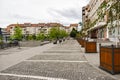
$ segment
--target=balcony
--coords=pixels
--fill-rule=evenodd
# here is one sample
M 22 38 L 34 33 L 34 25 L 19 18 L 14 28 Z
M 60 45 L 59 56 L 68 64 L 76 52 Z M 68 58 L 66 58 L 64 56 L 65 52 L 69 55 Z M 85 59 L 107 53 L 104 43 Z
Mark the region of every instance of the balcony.
M 82 13 L 82 15 L 85 15 L 85 13 Z
M 86 9 L 81 10 L 84 12 L 85 10 Z

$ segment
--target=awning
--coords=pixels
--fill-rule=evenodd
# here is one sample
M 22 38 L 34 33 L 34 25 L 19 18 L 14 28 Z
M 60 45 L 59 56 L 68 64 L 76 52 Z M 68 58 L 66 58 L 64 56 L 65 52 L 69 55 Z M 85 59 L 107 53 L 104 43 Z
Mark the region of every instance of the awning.
M 107 23 L 105 22 L 100 22 L 98 23 L 93 27 L 87 30 L 88 31 L 89 31 L 93 30 L 98 29 L 105 26 Z

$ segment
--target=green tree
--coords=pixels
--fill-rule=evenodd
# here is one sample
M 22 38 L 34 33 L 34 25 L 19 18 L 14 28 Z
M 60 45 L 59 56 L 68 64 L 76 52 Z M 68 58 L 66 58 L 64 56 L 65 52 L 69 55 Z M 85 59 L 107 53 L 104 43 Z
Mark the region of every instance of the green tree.
M 27 38 L 29 39 L 27 40 L 33 40 L 33 35 L 31 34 L 30 35 L 29 34 Z
M 60 38 L 63 38 L 68 36 L 68 33 L 64 30 L 60 30 Z
M 54 40 L 66 37 L 68 36 L 68 33 L 64 30 L 63 30 L 58 27 L 54 27 L 50 29 L 49 34 L 49 38 L 52 40 Z
M 0 45 L 2 42 L 2 36 L 0 34 Z
M 36 40 L 36 35 L 34 33 L 32 36 L 33 40 Z
M 75 30 L 74 27 L 70 33 L 70 37 L 71 37 L 75 38 L 77 33 L 77 30 Z
M 54 27 L 50 29 L 49 34 L 50 39 L 55 40 L 53 39 L 58 39 L 60 34 L 60 31 L 59 27 Z
M 77 33 L 76 36 L 76 38 L 81 38 L 82 37 L 80 33 Z
M 44 41 L 46 36 L 45 35 L 44 33 L 39 33 L 38 35 L 37 33 L 36 40 L 39 40 Z
M 14 40 L 15 39 L 18 40 L 22 40 L 22 30 L 19 25 L 16 25 L 14 29 L 14 35 L 12 36 Z
M 79 25 L 82 26 L 83 26 L 82 22 L 79 22 Z

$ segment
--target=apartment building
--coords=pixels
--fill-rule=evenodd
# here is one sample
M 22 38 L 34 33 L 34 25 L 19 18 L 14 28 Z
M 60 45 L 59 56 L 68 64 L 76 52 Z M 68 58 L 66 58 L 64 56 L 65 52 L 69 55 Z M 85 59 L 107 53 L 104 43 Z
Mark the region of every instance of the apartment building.
M 6 30 L 6 28 L 0 28 L 0 36 L 2 37 L 2 41 L 5 42 L 7 42 L 7 40 L 10 35 Z
M 70 24 L 70 30 L 71 32 L 73 28 L 76 30 L 78 30 L 78 24 L 77 23 L 75 24 Z
M 64 26 L 64 30 L 68 33 L 70 33 L 71 32 L 70 27 L 71 26 Z
M 16 25 L 17 27 L 17 25 L 21 27 L 22 31 L 23 36 L 24 35 L 31 34 L 35 34 L 36 35 L 41 32 L 45 34 L 48 34 L 49 30 L 53 27 L 60 27 L 62 30 L 63 26 L 63 25 L 59 23 L 43 23 L 33 24 L 29 23 L 26 23 L 22 24 L 11 24 L 8 26 L 7 27 L 7 32 L 9 32 L 11 36 L 12 35 L 14 34 L 14 29 Z
M 116 9 L 113 9 L 112 13 L 113 15 L 113 16 L 110 15 L 110 12 L 113 6 L 115 6 L 115 4 L 119 6 L 120 4 L 116 4 L 116 3 L 120 3 L 120 1 L 118 0 L 90 0 L 89 4 L 88 5 L 83 7 L 82 10 L 82 14 L 83 30 L 85 31 L 83 31 L 86 35 L 90 35 L 88 36 L 92 38 L 109 39 L 114 38 L 115 35 L 119 35 L 118 32 L 119 31 L 117 27 L 115 26 L 113 25 L 115 25 L 116 19 L 118 18 L 115 18 L 114 17 L 114 15 L 115 15 L 118 13 L 114 13 L 117 11 L 114 11 Z M 111 25 L 111 19 L 112 18 L 113 18 L 115 19 L 113 20 L 115 21 L 112 21 L 113 24 Z M 114 27 L 115 28 L 110 29 L 111 27 L 112 25 L 112 27 L 114 26 Z M 120 15 L 120 14 L 118 15 L 119 17 Z M 112 35 L 111 33 L 112 31 Z M 120 22 L 120 19 L 119 20 Z
M 14 33 L 15 26 L 20 26 L 22 30 L 22 33 L 23 35 L 34 34 L 36 35 L 41 32 L 41 33 L 48 34 L 50 29 L 53 27 L 58 27 L 62 30 L 64 30 L 68 33 L 70 33 L 71 32 L 73 28 L 77 30 L 78 28 L 78 24 L 71 24 L 68 26 L 63 26 L 62 24 L 58 23 L 43 23 L 33 24 L 29 23 L 25 23 L 23 24 L 9 24 L 11 25 L 7 26 L 7 29 L 6 29 L 9 34 L 10 32 L 10 35 L 13 35 Z

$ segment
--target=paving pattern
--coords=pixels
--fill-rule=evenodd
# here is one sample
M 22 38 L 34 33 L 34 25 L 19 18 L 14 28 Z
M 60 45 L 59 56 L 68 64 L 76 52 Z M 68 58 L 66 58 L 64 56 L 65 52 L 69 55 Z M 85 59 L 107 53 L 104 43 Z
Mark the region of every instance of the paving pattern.
M 75 61 L 86 60 L 84 56 L 82 55 L 69 55 L 71 54 L 62 55 L 58 54 L 60 55 L 56 54 L 53 54 L 55 55 L 37 55 L 29 59 L 30 60 L 64 60 Z
M 20 77 L 8 76 L 4 75 L 6 76 L 1 75 L 3 76 L 0 76 L 0 80 L 46 80 L 44 79 L 36 79 L 38 78 L 34 79 L 36 78 L 23 77 L 22 78 Z
M 0 72 L 0 80 L 115 80 L 113 78 L 98 70 L 91 65 L 89 63 L 85 58 L 83 54 L 84 54 L 81 50 L 81 49 L 77 41 L 73 40 L 68 40 L 68 41 L 61 43 L 63 44 L 58 44 L 54 47 L 45 51 L 44 52 L 27 59 L 22 62 L 19 63 L 4 70 Z

